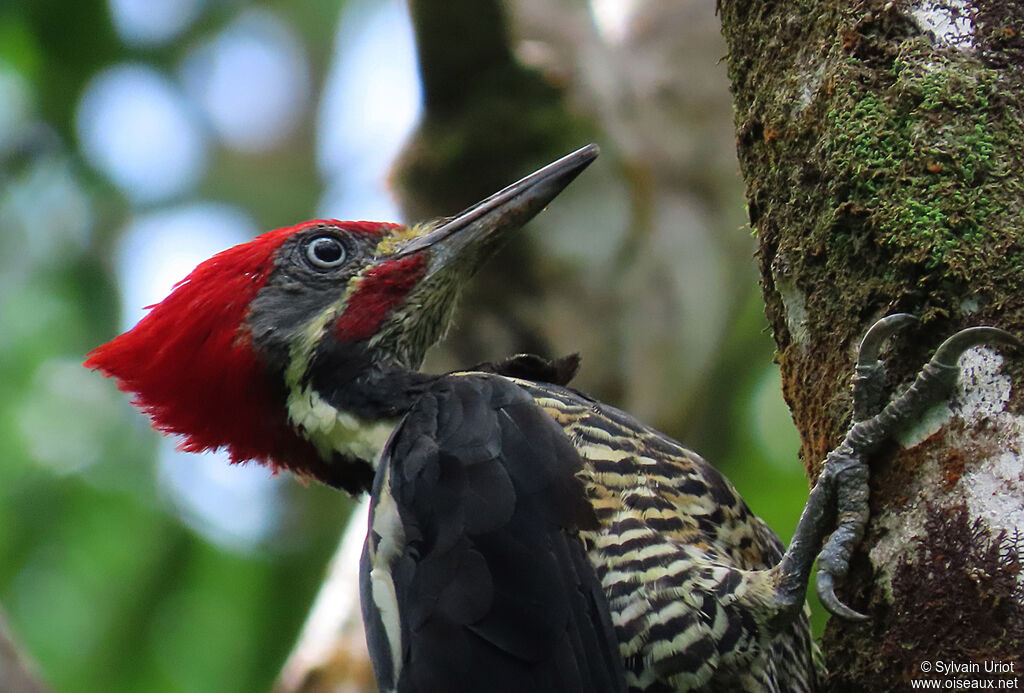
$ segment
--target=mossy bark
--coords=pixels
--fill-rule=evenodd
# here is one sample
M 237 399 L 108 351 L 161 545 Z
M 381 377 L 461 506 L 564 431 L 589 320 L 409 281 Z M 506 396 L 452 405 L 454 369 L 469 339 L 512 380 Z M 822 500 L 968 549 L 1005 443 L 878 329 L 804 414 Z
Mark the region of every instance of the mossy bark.
M 802 438 L 802 456 L 811 476 L 849 424 L 851 361 L 856 342 L 873 320 L 891 312 L 910 312 L 922 318 L 919 328 L 895 339 L 889 357 L 892 385 L 907 380 L 942 338 L 967 325 L 994 324 L 1020 335 L 1024 327 L 1024 296 L 1020 291 L 1024 254 L 1024 3 L 995 1 L 792 0 L 721 0 L 719 4 L 734 98 L 738 153 L 746 185 L 750 219 L 759 239 L 758 256 L 767 315 L 777 343 L 785 395 Z M 1020 676 L 1024 646 L 1020 534 L 1010 530 L 1024 505 L 1015 427 L 1021 410 L 1020 359 L 1008 358 L 1001 369 L 1013 377 L 1003 413 L 950 418 L 922 444 L 891 449 L 872 466 L 872 521 L 842 595 L 853 606 L 873 617 L 864 626 L 831 621 L 824 640 L 831 691 L 905 691 L 909 679 L 923 676 L 922 662 L 1009 663 Z M 1013 674 L 980 672 L 964 678 L 1005 678 Z

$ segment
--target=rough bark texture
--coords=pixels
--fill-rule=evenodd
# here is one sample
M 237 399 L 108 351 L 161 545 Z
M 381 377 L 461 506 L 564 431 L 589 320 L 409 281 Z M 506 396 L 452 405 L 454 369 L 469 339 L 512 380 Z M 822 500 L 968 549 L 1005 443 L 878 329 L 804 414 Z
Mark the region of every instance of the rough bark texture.
M 776 340 L 786 396 L 802 438 L 802 456 L 811 475 L 848 425 L 852 349 L 869 324 L 882 315 L 903 310 L 922 317 L 921 327 L 897 338 L 889 351 L 892 385 L 905 381 L 943 337 L 966 325 L 992 324 L 1020 334 L 1024 323 L 1024 298 L 1019 291 L 1024 255 L 1024 83 L 1024 3 L 976 0 L 972 2 L 796 0 L 720 0 L 734 100 L 738 152 L 746 184 L 750 218 L 759 238 L 758 256 L 768 317 Z M 960 361 L 968 381 L 951 407 L 939 408 L 930 422 L 872 463 L 872 521 L 841 596 L 872 619 L 863 625 L 831 621 L 824 640 L 831 691 L 906 691 L 908 682 L 939 661 L 982 668 L 963 678 L 1010 678 L 1024 669 L 1024 591 L 1022 585 L 1024 506 L 1020 452 L 1021 360 L 978 349 Z M 1013 666 L 1014 672 L 985 673 L 985 664 L 994 661 Z

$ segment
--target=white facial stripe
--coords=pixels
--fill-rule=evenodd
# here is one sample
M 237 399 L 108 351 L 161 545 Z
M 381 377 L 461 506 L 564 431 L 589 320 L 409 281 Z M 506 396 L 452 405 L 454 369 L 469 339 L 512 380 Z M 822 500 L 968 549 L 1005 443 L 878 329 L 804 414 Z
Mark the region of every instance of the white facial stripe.
M 370 461 L 376 466 L 379 454 L 395 425 L 396 421 L 367 421 L 341 411 L 330 405 L 307 383 L 303 383 L 308 365 L 327 325 L 343 310 L 355 282 L 351 282 L 346 294 L 312 320 L 296 341 L 292 344 L 290 361 L 285 373 L 285 380 L 288 391 L 287 405 L 290 423 L 299 430 L 301 435 L 312 443 L 323 458 L 328 461 L 334 452 L 353 455 Z
M 370 521 L 371 532 L 381 538 L 376 542 L 372 542 L 372 536 L 368 538 L 370 549 L 369 555 L 371 567 L 370 575 L 372 600 L 379 613 L 391 651 L 394 680 L 399 680 L 402 664 L 401 629 L 396 592 L 391 573 L 391 564 L 403 553 L 405 546 L 404 529 L 395 503 L 390 492 L 390 467 L 384 471 L 381 496 L 377 499 Z
M 329 460 L 334 452 L 352 455 L 371 461 L 376 468 L 380 452 L 397 422 L 393 420 L 387 421 L 368 421 L 338 410 L 324 400 L 307 384 L 305 387 L 290 389 L 287 403 L 290 423 L 298 429 L 303 437 L 310 441 L 325 460 Z

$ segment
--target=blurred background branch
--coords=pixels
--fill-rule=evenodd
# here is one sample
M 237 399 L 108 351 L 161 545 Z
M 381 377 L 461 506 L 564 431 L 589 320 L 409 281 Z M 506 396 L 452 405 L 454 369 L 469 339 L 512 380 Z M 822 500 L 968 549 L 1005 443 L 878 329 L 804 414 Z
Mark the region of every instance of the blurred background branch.
M 0 689 L 6 693 L 51 693 L 49 689 L 42 680 L 37 670 L 35 663 L 30 660 L 15 641 L 4 613 L 0 609 Z

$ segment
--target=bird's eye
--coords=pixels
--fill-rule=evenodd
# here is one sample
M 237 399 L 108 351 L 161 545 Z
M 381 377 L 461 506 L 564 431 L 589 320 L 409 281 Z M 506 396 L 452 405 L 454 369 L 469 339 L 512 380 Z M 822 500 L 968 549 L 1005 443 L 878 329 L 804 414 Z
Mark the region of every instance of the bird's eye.
M 345 249 L 341 241 L 333 236 L 318 236 L 310 241 L 306 248 L 306 257 L 315 267 L 323 269 L 333 269 L 343 264 L 346 259 Z

